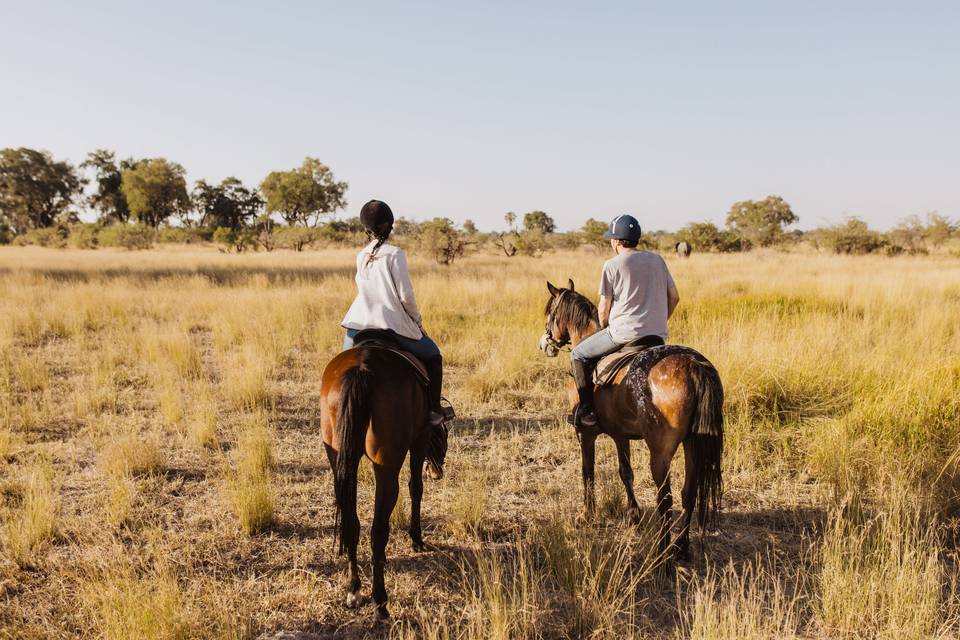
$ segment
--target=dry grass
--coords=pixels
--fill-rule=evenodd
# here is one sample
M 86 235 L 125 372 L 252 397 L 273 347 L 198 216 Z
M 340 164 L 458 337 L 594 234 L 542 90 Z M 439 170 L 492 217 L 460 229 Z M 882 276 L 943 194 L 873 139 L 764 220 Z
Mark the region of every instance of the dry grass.
M 718 366 L 726 389 L 725 523 L 723 530 L 693 541 L 694 559 L 669 576 L 653 546 L 653 490 L 643 444 L 633 447 L 644 525 L 628 527 L 612 445 L 602 439 L 598 453 L 599 517 L 582 523 L 579 451 L 574 435 L 561 422 L 566 359 L 546 360 L 536 351 L 548 278 L 593 293 L 603 255 L 584 251 L 529 259 L 477 254 L 444 269 L 414 255 L 410 265 L 428 329 L 443 348 L 448 370 L 446 393 L 459 408 L 444 481 L 427 483 L 423 504 L 425 538 L 436 547 L 420 556 L 409 551 L 407 491 L 393 514 L 387 584 L 397 625 L 373 634 L 431 638 L 690 637 L 958 637 L 956 518 L 960 504 L 960 262 L 944 257 L 855 258 L 761 253 L 668 260 L 684 300 L 671 323 L 671 341 L 693 345 Z M 262 632 L 288 628 L 356 638 L 370 635 L 369 608 L 354 612 L 339 607 L 341 560 L 332 555 L 332 487 L 317 428 L 320 371 L 343 339 L 338 323 L 354 292 L 351 251 L 226 255 L 207 249 L 170 248 L 142 253 L 4 248 L 0 250 L 0 512 L 4 542 L 0 570 L 0 637 L 253 638 Z M 361 465 L 360 516 L 368 534 L 374 481 L 367 462 Z M 678 457 L 673 470 L 675 498 L 684 463 Z M 360 560 L 370 560 L 365 538 Z
M 48 464 L 37 464 L 27 470 L 19 487 L 20 503 L 4 516 L 3 547 L 9 558 L 21 566 L 33 563 L 53 541 L 58 531 L 60 501 L 59 490 L 55 483 L 53 470 Z

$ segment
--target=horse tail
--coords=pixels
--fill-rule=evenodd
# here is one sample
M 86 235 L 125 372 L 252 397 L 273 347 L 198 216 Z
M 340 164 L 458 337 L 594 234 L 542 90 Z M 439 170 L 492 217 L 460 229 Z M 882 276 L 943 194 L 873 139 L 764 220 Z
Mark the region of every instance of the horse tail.
M 701 531 L 719 523 L 722 493 L 723 489 L 721 463 L 724 442 L 723 423 L 723 412 L 724 394 L 718 371 L 708 362 L 698 360 L 692 369 L 691 373 L 697 404 L 693 418 L 691 432 L 688 437 L 691 441 L 693 463 L 696 470 L 696 493 L 695 502 L 698 521 Z
M 359 542 L 360 525 L 357 513 L 357 471 L 360 460 L 364 453 L 367 428 L 371 419 L 370 390 L 373 373 L 361 359 L 360 364 L 345 371 L 341 378 L 336 429 L 336 444 L 338 451 L 334 467 L 334 485 L 336 501 L 336 511 L 335 528 L 340 554 L 345 553 L 350 545 L 354 546 Z

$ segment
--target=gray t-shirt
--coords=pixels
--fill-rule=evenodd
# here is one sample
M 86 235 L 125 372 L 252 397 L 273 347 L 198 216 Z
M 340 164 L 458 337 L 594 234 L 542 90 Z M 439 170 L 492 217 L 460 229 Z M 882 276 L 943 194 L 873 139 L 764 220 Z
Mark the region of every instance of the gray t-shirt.
M 616 342 L 625 343 L 649 335 L 657 335 L 666 340 L 667 328 L 668 290 L 676 285 L 662 257 L 647 251 L 623 253 L 607 261 L 603 266 L 599 294 L 613 299 L 609 320 L 610 335 Z

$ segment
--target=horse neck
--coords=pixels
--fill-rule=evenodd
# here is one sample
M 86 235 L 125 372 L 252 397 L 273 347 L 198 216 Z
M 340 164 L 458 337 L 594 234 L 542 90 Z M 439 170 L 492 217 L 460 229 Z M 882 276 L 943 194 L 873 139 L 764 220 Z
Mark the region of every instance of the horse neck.
M 574 348 L 581 342 L 592 335 L 598 332 L 600 328 L 599 323 L 591 319 L 586 326 L 579 329 L 574 329 L 569 331 L 571 348 Z

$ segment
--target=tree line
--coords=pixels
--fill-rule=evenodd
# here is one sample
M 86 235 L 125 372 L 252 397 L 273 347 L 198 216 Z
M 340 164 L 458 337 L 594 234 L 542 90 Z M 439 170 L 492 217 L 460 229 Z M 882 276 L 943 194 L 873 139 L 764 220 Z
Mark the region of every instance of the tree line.
M 335 220 L 336 213 L 346 207 L 347 182 L 337 180 L 330 168 L 315 158 L 307 157 L 298 168 L 271 172 L 256 186 L 247 186 L 233 176 L 214 184 L 200 178 L 190 189 L 183 166 L 163 158 L 117 159 L 116 153 L 101 148 L 90 153 L 78 167 L 55 159 L 47 152 L 26 148 L 0 149 L 0 243 L 37 244 L 63 247 L 68 241 L 78 247 L 116 245 L 142 249 L 157 241 L 215 241 L 227 250 L 290 248 L 297 250 L 322 242 L 357 242 L 364 233 L 358 219 Z M 890 232 L 873 231 L 858 217 L 810 231 L 788 230 L 800 220 L 783 197 L 772 195 L 760 200 L 744 200 L 731 204 L 722 228 L 709 221 L 691 223 L 675 231 L 647 230 L 641 243 L 647 248 L 669 250 L 675 242 L 687 241 L 699 252 L 733 252 L 807 242 L 817 248 L 838 253 L 921 253 L 940 246 L 957 233 L 957 224 L 935 212 L 906 218 Z M 395 236 L 433 255 L 440 264 L 448 264 L 473 247 L 488 246 L 506 256 L 539 255 L 552 249 L 607 245 L 602 236 L 609 221 L 589 218 L 579 230 L 559 234 L 552 216 L 538 209 L 519 216 L 512 211 L 504 215 L 504 230 L 483 235 L 469 219 L 459 227 L 443 216 L 422 223 L 402 218 L 396 221 Z M 79 207 L 96 212 L 97 222 L 80 224 Z

